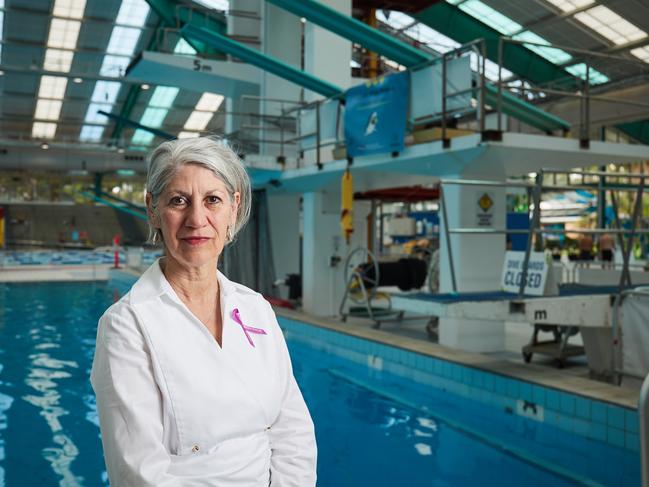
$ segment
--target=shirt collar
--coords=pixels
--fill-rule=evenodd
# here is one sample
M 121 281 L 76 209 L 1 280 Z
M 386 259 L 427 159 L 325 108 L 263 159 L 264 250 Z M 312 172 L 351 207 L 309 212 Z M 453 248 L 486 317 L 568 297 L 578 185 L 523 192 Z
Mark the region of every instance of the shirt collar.
M 131 296 L 131 303 L 136 304 L 140 303 L 152 298 L 158 297 L 164 294 L 169 295 L 172 299 L 177 300 L 177 295 L 164 275 L 160 266 L 160 262 L 162 258 L 158 258 L 142 275 L 139 279 L 133 286 L 130 292 Z M 216 269 L 220 292 L 222 297 L 229 296 L 235 289 L 234 284 L 222 273 Z

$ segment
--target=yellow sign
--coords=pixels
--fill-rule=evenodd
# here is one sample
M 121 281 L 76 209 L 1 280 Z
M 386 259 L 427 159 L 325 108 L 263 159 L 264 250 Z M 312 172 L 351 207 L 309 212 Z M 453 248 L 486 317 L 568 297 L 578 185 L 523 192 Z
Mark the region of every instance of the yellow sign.
M 486 193 L 484 193 L 478 201 L 478 204 L 481 209 L 485 212 L 487 212 L 491 209 L 493 205 L 493 201 L 491 197 Z

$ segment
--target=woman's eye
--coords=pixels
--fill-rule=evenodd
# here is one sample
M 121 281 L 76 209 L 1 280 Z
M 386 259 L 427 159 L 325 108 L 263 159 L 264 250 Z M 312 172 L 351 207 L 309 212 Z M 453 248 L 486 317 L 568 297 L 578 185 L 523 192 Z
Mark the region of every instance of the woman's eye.
M 176 196 L 172 198 L 171 197 L 170 204 L 174 206 L 179 206 L 184 204 L 185 202 L 184 198 L 179 196 Z
M 220 202 L 222 200 L 217 196 L 211 195 L 213 196 L 208 196 L 207 199 L 208 203 L 212 204 L 216 204 Z

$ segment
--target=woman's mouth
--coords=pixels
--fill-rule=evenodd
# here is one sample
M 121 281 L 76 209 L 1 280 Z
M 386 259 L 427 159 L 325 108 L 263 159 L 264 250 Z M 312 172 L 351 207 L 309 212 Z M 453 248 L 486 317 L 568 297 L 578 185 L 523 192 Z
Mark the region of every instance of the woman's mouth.
M 210 239 L 206 237 L 189 237 L 180 239 L 192 246 L 198 246 L 208 241 Z

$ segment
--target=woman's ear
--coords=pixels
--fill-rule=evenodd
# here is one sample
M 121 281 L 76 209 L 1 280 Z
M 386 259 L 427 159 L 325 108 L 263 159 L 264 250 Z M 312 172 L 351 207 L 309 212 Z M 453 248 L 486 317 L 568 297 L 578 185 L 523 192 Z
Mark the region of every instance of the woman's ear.
M 154 210 L 152 201 L 152 197 L 151 193 L 147 192 L 145 197 L 145 201 L 147 210 L 147 215 L 149 219 L 156 228 L 160 225 L 159 224 L 157 216 L 155 211 Z
M 238 211 L 240 203 L 240 192 L 234 192 L 233 196 L 232 207 L 231 225 L 234 227 L 235 223 L 236 225 Z

